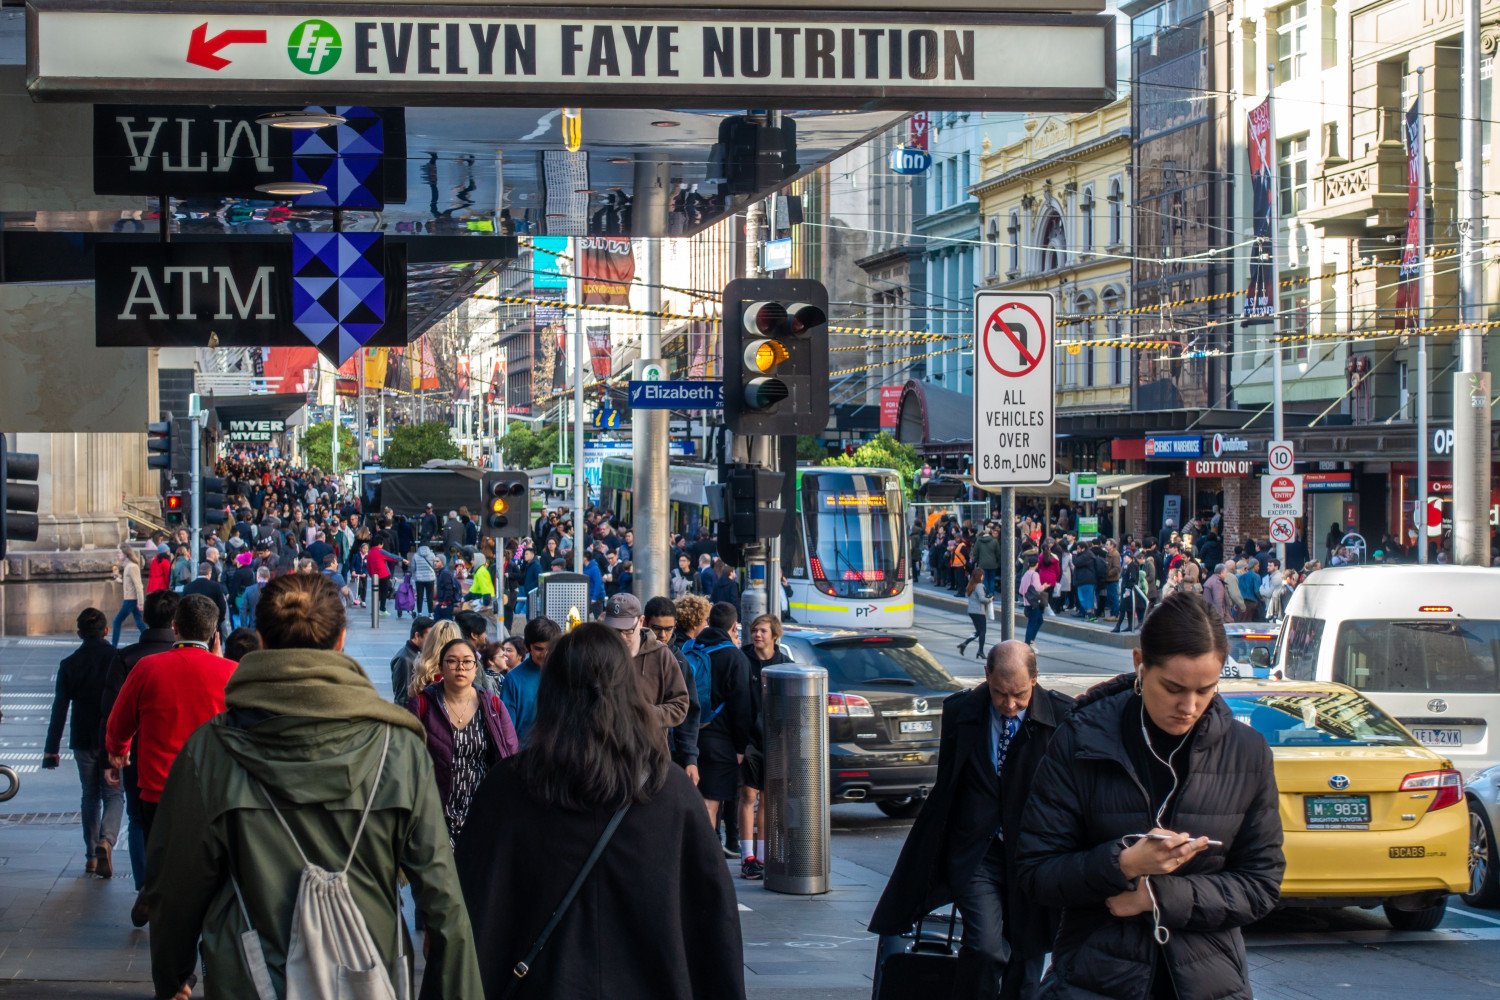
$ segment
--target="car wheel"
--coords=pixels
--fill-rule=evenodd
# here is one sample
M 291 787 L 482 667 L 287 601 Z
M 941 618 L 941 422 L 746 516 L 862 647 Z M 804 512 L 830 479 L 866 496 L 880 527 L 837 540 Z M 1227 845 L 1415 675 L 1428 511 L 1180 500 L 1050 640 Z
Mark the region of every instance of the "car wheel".
M 916 816 L 921 808 L 923 800 L 912 796 L 907 796 L 896 799 L 883 799 L 876 802 L 877 807 L 888 816 L 895 818 L 912 818 Z
M 1408 931 L 1429 931 L 1435 929 L 1441 922 L 1447 909 L 1447 899 L 1445 898 L 1437 904 L 1417 910 L 1406 910 L 1396 909 L 1389 905 L 1383 907 L 1384 913 L 1394 929 Z
M 1469 891 L 1461 896 L 1465 903 L 1473 907 L 1491 909 L 1500 908 L 1500 878 L 1495 867 L 1496 842 L 1493 828 L 1483 808 L 1472 802 L 1468 804 L 1470 827 L 1468 866 L 1470 882 Z

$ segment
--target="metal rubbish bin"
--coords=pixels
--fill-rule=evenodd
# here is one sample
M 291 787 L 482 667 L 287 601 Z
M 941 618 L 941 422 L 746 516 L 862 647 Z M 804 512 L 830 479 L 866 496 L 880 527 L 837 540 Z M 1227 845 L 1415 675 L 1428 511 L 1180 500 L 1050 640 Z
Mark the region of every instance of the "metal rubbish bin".
M 566 629 L 570 610 L 575 608 L 584 621 L 590 621 L 588 593 L 588 579 L 586 575 L 569 572 L 549 572 L 540 575 L 538 588 L 528 598 L 528 621 L 544 616 Z
M 819 894 L 829 892 L 831 865 L 827 717 L 827 670 L 787 664 L 767 667 L 762 671 L 765 766 L 762 821 L 766 836 L 765 889 L 790 894 Z

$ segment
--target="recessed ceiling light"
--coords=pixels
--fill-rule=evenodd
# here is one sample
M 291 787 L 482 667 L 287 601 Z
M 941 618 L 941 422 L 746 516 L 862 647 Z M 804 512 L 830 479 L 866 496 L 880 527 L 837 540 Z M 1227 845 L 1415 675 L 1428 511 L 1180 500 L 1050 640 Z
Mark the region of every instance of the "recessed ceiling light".
M 651 125 L 655 127 L 666 128 L 677 127 L 681 124 L 677 121 L 663 120 L 651 121 Z
M 291 129 L 316 129 L 344 124 L 347 119 L 340 115 L 328 112 L 316 111 L 277 111 L 263 114 L 256 119 L 258 124 Z
M 255 190 L 267 194 L 285 196 L 298 196 L 327 192 L 326 185 L 308 182 L 284 181 L 278 181 L 257 185 Z
M 633 162 L 631 157 L 621 156 L 616 156 L 607 158 L 607 162 L 611 164 L 628 164 Z

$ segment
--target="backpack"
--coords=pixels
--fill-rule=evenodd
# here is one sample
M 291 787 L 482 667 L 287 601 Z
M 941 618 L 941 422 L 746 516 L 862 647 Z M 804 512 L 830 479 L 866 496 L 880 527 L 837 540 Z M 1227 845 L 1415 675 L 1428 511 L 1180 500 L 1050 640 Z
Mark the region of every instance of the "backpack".
M 712 679 L 711 664 L 711 654 L 725 649 L 736 648 L 733 642 L 725 641 L 712 646 L 704 646 L 690 639 L 682 646 L 682 655 L 691 670 L 702 713 L 700 717 L 700 729 L 708 726 L 724 707 L 723 702 L 710 711 Z
M 395 608 L 399 612 L 409 612 L 414 611 L 416 604 L 416 596 L 410 574 L 405 574 L 398 585 L 394 595 Z
M 359 997 L 363 1000 L 406 1000 L 411 996 L 401 921 L 397 920 L 396 939 L 400 986 L 394 985 L 349 889 L 347 873 L 355 855 L 384 772 L 389 749 L 391 728 L 387 725 L 378 769 L 352 842 L 349 858 L 340 872 L 330 872 L 310 862 L 270 794 L 252 777 L 304 863 L 293 913 L 285 966 L 286 1000 L 338 1000 L 345 997 Z M 256 988 L 257 1000 L 277 1000 L 258 933 L 254 929 L 237 880 L 231 877 L 234 890 L 247 930 L 241 936 L 242 951 Z

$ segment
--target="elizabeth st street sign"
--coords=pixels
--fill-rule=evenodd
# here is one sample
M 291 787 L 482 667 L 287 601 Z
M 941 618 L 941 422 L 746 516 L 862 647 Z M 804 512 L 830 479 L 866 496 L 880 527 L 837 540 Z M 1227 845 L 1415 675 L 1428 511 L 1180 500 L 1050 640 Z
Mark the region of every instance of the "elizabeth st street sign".
M 258 4 L 195 2 L 174 4 L 170 12 L 145 11 L 124 0 L 33 0 L 28 6 L 28 87 L 41 99 L 119 101 L 134 93 L 187 103 L 262 103 L 277 92 L 310 101 L 362 103 L 376 97 L 398 104 L 650 106 L 687 99 L 834 109 L 1090 110 L 1114 98 L 1114 18 L 1097 14 L 925 11 L 919 19 L 891 11 L 736 9 L 596 7 L 507 9 L 507 16 L 453 16 L 456 6 L 435 4 Z

